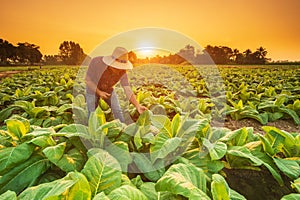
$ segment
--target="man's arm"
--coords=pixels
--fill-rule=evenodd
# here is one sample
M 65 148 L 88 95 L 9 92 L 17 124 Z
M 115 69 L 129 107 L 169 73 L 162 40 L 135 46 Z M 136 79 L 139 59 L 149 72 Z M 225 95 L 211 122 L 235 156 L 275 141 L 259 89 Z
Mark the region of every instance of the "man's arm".
M 101 98 L 106 99 L 110 97 L 110 94 L 107 93 L 98 89 L 97 86 L 99 80 L 103 72 L 106 68 L 104 67 L 99 68 L 100 62 L 101 64 L 102 57 L 96 57 L 91 60 L 91 61 L 88 68 L 85 79 L 87 89 L 92 92 Z
M 136 99 L 135 95 L 133 93 L 130 98 L 130 102 L 135 106 L 137 110 L 140 114 L 144 112 L 146 110 L 148 110 L 148 108 L 144 106 L 140 105 Z
M 130 87 L 127 74 L 124 74 L 121 79 L 120 82 L 123 88 L 127 98 L 136 108 L 137 110 L 140 114 L 146 110 L 148 110 L 148 108 L 144 106 L 141 106 L 137 100 L 136 101 L 136 97 L 131 89 L 131 87 Z
M 86 79 L 86 85 L 91 91 L 95 91 L 96 95 L 100 97 L 100 98 L 107 99 L 112 95 L 110 94 L 105 92 L 98 89 L 96 84 L 91 80 L 89 76 L 87 76 Z

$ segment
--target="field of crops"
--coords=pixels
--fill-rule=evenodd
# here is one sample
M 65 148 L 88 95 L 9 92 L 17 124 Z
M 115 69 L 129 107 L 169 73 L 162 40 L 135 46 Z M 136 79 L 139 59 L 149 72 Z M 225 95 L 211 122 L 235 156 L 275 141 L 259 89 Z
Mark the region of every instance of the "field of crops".
M 275 199 L 300 199 L 300 119 L 300 66 L 290 66 L 238 67 L 224 66 L 217 68 L 211 67 L 144 65 L 129 72 L 129 79 L 139 102 L 150 109 L 139 116 L 133 105 L 129 104 L 119 85 L 115 88 L 125 115 L 126 124 L 113 119 L 111 111 L 107 104 L 101 100 L 97 109 L 88 120 L 86 107 L 84 76 L 86 68 L 72 67 L 64 67 L 27 71 L 0 79 L 0 199 L 95 199 L 129 199 L 133 200 L 148 199 Z M 240 186 L 234 185 L 230 173 L 239 172 L 263 173 L 271 179 L 272 184 L 260 176 L 254 184 L 243 187 L 243 183 L 252 180 L 242 177 Z M 226 120 L 252 119 L 260 124 L 263 134 L 255 132 L 253 128 L 247 126 L 234 130 L 226 128 Z M 275 125 L 279 120 L 292 123 L 295 131 L 282 130 Z M 269 122 L 276 126 L 268 126 Z

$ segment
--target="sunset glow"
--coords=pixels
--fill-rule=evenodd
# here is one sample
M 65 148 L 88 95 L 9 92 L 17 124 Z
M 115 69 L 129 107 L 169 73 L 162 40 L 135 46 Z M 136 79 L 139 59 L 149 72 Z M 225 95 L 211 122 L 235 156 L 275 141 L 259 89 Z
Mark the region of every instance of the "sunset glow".
M 144 58 L 148 57 L 148 58 L 156 55 L 157 52 L 153 51 L 155 50 L 149 49 L 142 49 L 144 50 L 136 51 L 135 51 L 138 57 Z
M 254 51 L 261 46 L 267 49 L 269 57 L 275 60 L 300 60 L 300 30 L 299 15 L 300 1 L 296 0 L 277 1 L 269 0 L 258 0 L 248 1 L 232 0 L 226 1 L 218 0 L 214 1 L 194 0 L 188 1 L 172 0 L 160 1 L 156 0 L 150 1 L 120 1 L 114 0 L 108 1 L 90 0 L 86 2 L 69 0 L 61 1 L 31 0 L 27 1 L 17 0 L 5 0 L 1 2 L 0 22 L 1 26 L 0 37 L 14 44 L 21 42 L 29 42 L 40 46 L 41 52 L 45 55 L 58 53 L 59 44 L 65 41 L 74 41 L 80 44 L 84 51 L 88 54 L 99 45 L 115 35 L 134 29 L 145 27 L 159 27 L 177 31 L 191 38 L 203 47 L 207 45 L 226 46 L 244 51 L 249 48 Z M 149 50 L 141 51 L 140 56 L 149 56 L 153 53 Z M 183 48 L 184 44 L 178 44 L 178 49 Z

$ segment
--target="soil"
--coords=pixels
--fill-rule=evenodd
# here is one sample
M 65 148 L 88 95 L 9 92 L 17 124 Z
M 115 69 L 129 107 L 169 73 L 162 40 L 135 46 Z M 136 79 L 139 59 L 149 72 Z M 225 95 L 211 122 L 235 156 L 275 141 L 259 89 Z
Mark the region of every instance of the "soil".
M 14 74 L 22 72 L 23 71 L 2 71 L 4 72 L 0 72 L 0 79 L 7 77 L 9 77 L 13 75 Z
M 223 169 L 226 174 L 226 180 L 229 185 L 229 187 L 241 194 L 248 200 L 280 200 L 283 196 L 294 192 L 290 185 L 290 181 L 285 175 L 281 175 L 285 184 L 281 187 L 273 177 L 269 171 L 265 170 L 260 171 L 241 169 Z
M 260 124 L 259 122 L 253 119 L 247 119 L 237 120 L 239 121 L 234 120 L 229 117 L 227 117 L 224 123 L 225 124 L 214 122 L 212 122 L 211 126 L 215 126 L 220 127 L 218 126 L 223 126 L 231 130 L 235 130 L 244 127 L 253 127 L 255 133 L 265 134 L 266 133 L 262 130 L 262 126 L 273 126 L 285 131 L 289 132 L 300 133 L 300 125 L 296 125 L 293 120 L 277 120 L 274 122 L 269 122 L 265 125 Z

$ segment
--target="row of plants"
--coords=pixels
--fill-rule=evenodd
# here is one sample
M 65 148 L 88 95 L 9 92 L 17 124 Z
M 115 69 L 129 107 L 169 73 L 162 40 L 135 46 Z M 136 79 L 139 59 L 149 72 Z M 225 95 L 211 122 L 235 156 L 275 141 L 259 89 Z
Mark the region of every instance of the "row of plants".
M 202 119 L 191 118 L 187 115 L 176 114 L 171 120 L 166 115 L 155 115 L 150 111 L 144 112 L 135 123 L 128 125 L 122 123 L 117 120 L 106 121 L 105 114 L 99 107 L 90 116 L 88 125 L 78 124 L 61 125 L 44 128 L 30 124 L 30 121 L 18 115 L 14 115 L 5 121 L 7 127 L 0 131 L 1 142 L 0 155 L 0 199 L 147 199 L 246 199 L 243 195 L 230 188 L 227 182 L 225 169 L 239 169 L 268 170 L 281 187 L 285 185 L 282 176 L 287 176 L 291 182 L 292 194 L 287 194 L 281 199 L 296 199 L 300 197 L 300 135 L 296 133 L 291 133 L 268 126 L 264 126 L 265 135 L 254 134 L 252 127 L 245 127 L 234 131 L 228 129 L 211 127 L 207 119 Z
M 244 68 L 240 67 L 232 68 L 221 68 L 217 70 L 211 67 L 206 67 L 151 65 L 136 67 L 129 75 L 133 90 L 137 95 L 139 101 L 149 107 L 164 107 L 165 112 L 172 118 L 176 113 L 183 114 L 189 111 L 193 115 L 198 114 L 204 116 L 208 113 L 218 120 L 223 120 L 228 116 L 235 120 L 250 118 L 257 120 L 263 125 L 281 119 L 292 119 L 296 125 L 300 125 L 300 97 L 299 68 Z M 75 100 L 73 95 L 84 94 L 85 90 L 84 76 L 86 68 L 65 68 L 26 72 L 1 80 L 0 95 L 0 123 L 13 114 L 17 113 L 29 119 L 36 118 L 35 124 L 44 127 L 61 123 L 72 123 L 72 113 L 66 108 L 64 113 L 60 111 L 76 101 L 75 105 L 79 110 L 84 107 L 83 97 Z M 134 107 L 130 106 L 124 97 L 123 103 L 124 108 L 129 106 L 128 111 L 135 120 L 138 115 Z M 123 95 L 119 88 L 119 95 Z
M 174 99 L 178 94 L 183 96 L 179 102 L 185 101 L 186 98 L 199 100 L 199 107 L 201 107 L 204 99 L 213 109 L 213 115 L 220 119 L 229 116 L 236 121 L 245 118 L 252 118 L 265 125 L 269 122 L 273 122 L 280 119 L 292 119 L 296 125 L 300 124 L 299 115 L 300 117 L 300 96 L 299 67 L 284 68 L 284 67 L 265 68 L 261 67 L 253 68 L 240 67 L 230 68 L 222 67 L 217 70 L 211 67 L 199 66 L 181 67 L 183 66 L 172 66 L 166 74 L 172 74 L 172 78 L 159 76 L 155 79 L 150 76 L 153 74 L 148 68 L 142 68 L 135 74 L 149 74 L 148 80 L 144 78 L 139 84 L 140 79 L 134 80 L 136 85 L 143 85 L 138 89 L 146 94 L 153 90 L 152 87 L 159 83 L 164 87 L 152 92 L 151 96 L 161 96 L 161 91 L 165 91 L 164 93 L 170 94 L 170 89 L 175 94 L 170 98 Z M 160 71 L 160 74 L 164 74 L 161 69 L 168 68 L 165 66 L 156 66 L 155 71 Z M 172 72 L 176 70 L 177 74 Z
M 36 71 L 24 72 L 20 74 L 16 74 L 12 77 L 1 79 L 0 96 L 0 123 L 3 124 L 3 122 L 13 114 L 18 114 L 23 117 L 29 119 L 31 124 L 43 127 L 48 127 L 63 124 L 69 124 L 74 122 L 73 112 L 82 119 L 82 123 L 87 121 L 86 116 L 87 116 L 87 112 L 85 108 L 85 99 L 83 95 L 78 95 L 74 99 L 74 82 L 78 68 L 66 68 L 62 69 L 51 69 Z M 82 86 L 81 91 L 85 90 Z M 62 73 L 63 70 L 66 73 Z
M 254 118 L 263 124 L 280 119 L 291 119 L 299 125 L 299 82 L 295 79 L 298 68 L 286 69 L 279 78 L 278 70 L 272 70 L 264 75 L 264 69 L 238 69 L 230 70 L 225 68 L 220 70 L 226 87 L 219 84 L 219 72 L 208 68 L 207 77 L 201 77 L 198 72 L 182 66 L 158 66 L 151 68 L 138 68 L 130 73 L 133 88 L 139 102 L 147 106 L 151 110 L 139 116 L 135 109 L 125 98 L 121 99 L 121 104 L 132 120 L 127 125 L 113 119 L 110 107 L 103 101 L 98 102 L 100 106 L 88 121 L 84 96 L 84 75 L 85 69 L 71 68 L 29 72 L 1 80 L 0 95 L 0 121 L 1 125 L 0 132 L 0 187 L 1 199 L 52 199 L 80 198 L 85 199 L 183 199 L 246 199 L 230 188 L 226 180 L 226 169 L 246 169 L 268 171 L 278 183 L 279 188 L 283 186 L 287 177 L 291 183 L 293 194 L 286 195 L 283 199 L 299 198 L 299 158 L 300 144 L 299 133 L 289 133 L 274 127 L 264 126 L 265 135 L 261 136 L 253 133 L 253 129 L 249 127 L 236 130 L 211 127 L 210 122 L 214 119 L 222 121 L 227 115 L 237 120 L 244 118 Z M 121 88 L 117 87 L 116 90 L 120 97 L 124 96 Z M 272 76 L 276 76 L 276 80 L 270 81 Z M 281 86 L 275 81 L 280 81 L 282 77 Z M 262 83 L 257 85 L 256 78 Z M 224 71 L 231 80 L 227 80 Z M 207 85 L 214 82 L 213 87 Z

